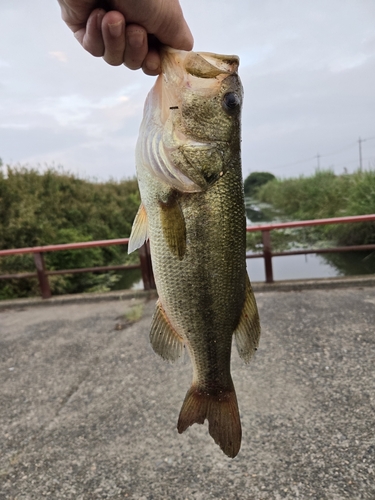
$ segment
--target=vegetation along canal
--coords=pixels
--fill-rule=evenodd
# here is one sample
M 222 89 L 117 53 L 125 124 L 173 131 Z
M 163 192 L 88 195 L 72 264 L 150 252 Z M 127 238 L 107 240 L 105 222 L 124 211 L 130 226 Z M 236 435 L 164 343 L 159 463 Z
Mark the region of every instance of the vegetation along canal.
M 245 180 L 246 212 L 248 225 L 255 224 L 334 217 L 375 213 L 375 173 L 371 171 L 358 171 L 353 174 L 339 176 L 328 170 L 315 172 L 314 176 L 280 180 L 274 178 L 271 174 L 261 173 L 253 173 Z M 306 279 L 371 274 L 375 273 L 375 252 L 362 252 L 316 254 L 274 257 L 272 261 L 275 280 L 294 279 Z M 375 243 L 375 223 L 358 223 L 344 225 L 278 230 L 271 232 L 272 251 L 296 250 L 303 248 L 318 248 Z M 248 259 L 247 265 L 249 274 L 253 282 L 265 280 L 264 259 Z M 247 234 L 248 252 L 258 253 L 262 251 L 261 236 L 259 232 Z

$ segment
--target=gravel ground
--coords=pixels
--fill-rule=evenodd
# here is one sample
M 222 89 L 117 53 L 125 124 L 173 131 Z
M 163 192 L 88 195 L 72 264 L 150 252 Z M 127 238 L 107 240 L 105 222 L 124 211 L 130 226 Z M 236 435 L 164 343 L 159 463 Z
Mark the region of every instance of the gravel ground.
M 242 450 L 234 460 L 227 458 L 208 436 L 207 425 L 195 425 L 179 436 L 176 429 L 178 413 L 191 379 L 191 369 L 189 360 L 175 365 L 166 363 L 155 355 L 148 343 L 148 333 L 154 302 L 141 299 L 30 307 L 0 311 L 0 499 L 108 499 L 235 499 L 258 500 L 264 499 L 375 500 L 375 334 L 375 288 L 256 293 L 263 330 L 260 348 L 252 363 L 246 367 L 233 351 L 233 376 L 240 406 L 243 429 Z M 143 306 L 143 315 L 137 323 L 129 323 L 128 319 L 138 315 Z

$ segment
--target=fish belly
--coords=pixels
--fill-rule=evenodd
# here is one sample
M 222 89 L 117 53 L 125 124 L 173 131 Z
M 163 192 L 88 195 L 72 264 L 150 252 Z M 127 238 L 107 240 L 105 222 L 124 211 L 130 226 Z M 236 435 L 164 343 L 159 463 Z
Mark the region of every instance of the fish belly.
M 238 324 L 245 300 L 246 280 L 245 245 L 245 218 L 241 175 L 231 170 L 205 192 L 188 194 L 178 194 L 177 199 L 186 228 L 186 247 L 182 258 L 171 251 L 165 237 L 159 198 L 162 191 L 159 181 L 148 193 L 142 194 L 142 180 L 140 184 L 142 197 L 148 216 L 152 262 L 161 306 L 172 327 L 183 340 L 190 354 L 193 366 L 193 384 L 187 394 L 179 417 L 178 430 L 182 432 L 193 423 L 203 423 L 205 419 L 209 419 L 209 432 L 227 455 L 234 456 L 238 453 L 241 440 L 241 428 L 236 397 L 230 371 L 230 360 L 233 333 Z M 164 189 L 164 198 L 169 196 Z
M 186 228 L 186 249 L 182 259 L 172 253 L 165 240 L 162 222 L 156 200 L 156 217 L 149 217 L 151 254 L 160 301 L 170 322 L 176 331 L 187 343 L 195 362 L 199 377 L 202 381 L 209 374 L 211 361 L 221 362 L 229 365 L 230 351 L 232 335 L 238 323 L 244 302 L 246 270 L 245 257 L 245 219 L 241 179 L 232 172 L 228 173 L 204 193 L 181 194 L 178 198 Z

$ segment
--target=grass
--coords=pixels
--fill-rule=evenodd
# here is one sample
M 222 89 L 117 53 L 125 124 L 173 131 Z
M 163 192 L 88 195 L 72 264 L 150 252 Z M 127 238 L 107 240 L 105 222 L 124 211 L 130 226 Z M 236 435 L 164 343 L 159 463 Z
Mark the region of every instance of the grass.
M 142 317 L 144 309 L 144 304 L 142 303 L 134 306 L 125 312 L 124 317 L 127 322 L 132 323 L 139 321 Z
M 284 179 L 275 179 L 260 187 L 255 196 L 259 201 L 269 203 L 292 219 L 302 220 L 357 215 L 362 215 L 375 213 L 375 170 L 363 171 L 359 170 L 352 174 L 335 175 L 332 170 L 318 170 L 313 176 Z M 321 239 L 328 239 L 336 241 L 340 245 L 354 245 L 375 243 L 375 222 L 328 226 L 313 229 L 315 236 Z
M 131 325 L 137 322 L 142 318 L 144 309 L 144 303 L 139 303 L 126 310 L 124 314 L 117 318 L 118 321 L 115 325 L 114 329 L 119 331 L 125 329 Z

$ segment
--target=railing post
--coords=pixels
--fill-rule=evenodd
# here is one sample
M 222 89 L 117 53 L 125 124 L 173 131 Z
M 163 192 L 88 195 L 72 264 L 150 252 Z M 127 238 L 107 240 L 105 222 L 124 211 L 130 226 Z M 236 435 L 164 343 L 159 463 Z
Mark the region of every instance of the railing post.
M 156 288 L 153 272 L 149 244 L 149 242 L 147 242 L 139 248 L 139 254 L 141 266 L 142 277 L 144 286 L 144 290 L 150 290 Z
M 48 277 L 45 272 L 45 268 L 44 259 L 42 253 L 38 252 L 33 254 L 34 258 L 34 262 L 37 270 L 37 274 L 41 291 L 41 295 L 43 299 L 51 298 L 51 292 L 48 280 Z
M 272 258 L 271 242 L 270 235 L 270 230 L 262 230 L 263 255 L 264 259 L 265 267 L 266 283 L 273 283 L 274 281 L 273 277 Z

